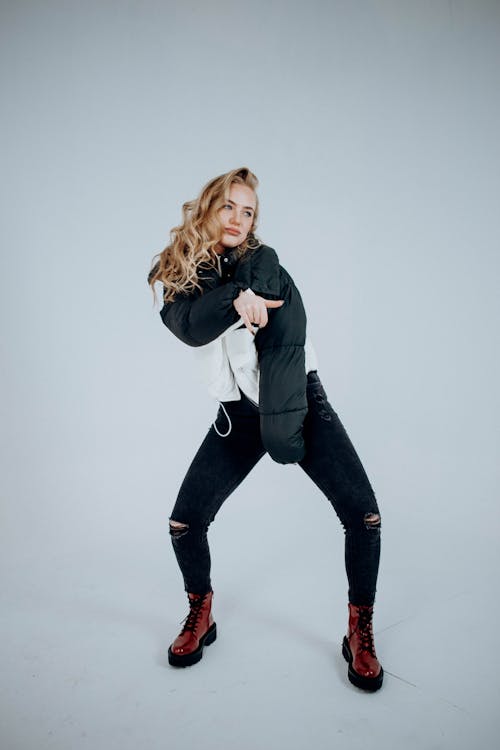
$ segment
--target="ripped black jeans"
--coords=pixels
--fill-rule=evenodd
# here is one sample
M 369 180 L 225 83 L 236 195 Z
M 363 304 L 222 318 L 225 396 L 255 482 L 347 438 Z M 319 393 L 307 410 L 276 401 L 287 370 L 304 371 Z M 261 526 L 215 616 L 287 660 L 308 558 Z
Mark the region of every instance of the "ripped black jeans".
M 380 553 L 381 522 L 376 498 L 360 460 L 338 416 L 330 404 L 316 370 L 307 374 L 308 412 L 304 421 L 303 432 L 306 449 L 306 456 L 298 463 L 329 500 L 343 525 L 345 536 L 345 562 L 348 584 L 348 597 L 351 604 L 368 605 L 374 604 Z M 225 500 L 237 487 L 266 452 L 261 441 L 258 408 L 241 392 L 241 401 L 223 402 L 233 426 L 226 438 L 219 435 L 212 425 L 196 454 L 181 485 L 170 519 L 183 526 L 170 526 L 171 539 L 187 592 L 202 594 L 212 590 L 210 575 L 211 562 L 207 534 L 209 526 Z M 222 436 L 228 431 L 229 425 L 224 410 L 220 406 L 215 423 Z

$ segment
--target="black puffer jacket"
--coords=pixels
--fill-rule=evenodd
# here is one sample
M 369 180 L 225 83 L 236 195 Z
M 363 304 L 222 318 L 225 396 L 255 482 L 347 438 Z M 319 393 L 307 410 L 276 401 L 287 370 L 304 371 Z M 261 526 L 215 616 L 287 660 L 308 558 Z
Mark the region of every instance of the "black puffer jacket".
M 261 436 L 265 448 L 273 460 L 281 464 L 296 463 L 304 457 L 305 450 L 302 432 L 303 423 L 307 410 L 305 361 L 306 315 L 300 294 L 288 272 L 281 266 L 275 249 L 263 244 L 255 249 L 248 251 L 238 261 L 234 250 L 228 249 L 219 257 L 220 273 L 214 268 L 198 273 L 203 293 L 196 290 L 193 294 L 177 296 L 173 302 L 166 303 L 160 313 L 163 322 L 180 340 L 191 346 L 203 346 L 216 338 L 240 318 L 232 303 L 243 289 L 251 288 L 256 294 L 270 300 L 283 299 L 284 303 L 280 308 L 268 309 L 268 324 L 257 331 L 254 339 L 259 363 L 259 405 Z

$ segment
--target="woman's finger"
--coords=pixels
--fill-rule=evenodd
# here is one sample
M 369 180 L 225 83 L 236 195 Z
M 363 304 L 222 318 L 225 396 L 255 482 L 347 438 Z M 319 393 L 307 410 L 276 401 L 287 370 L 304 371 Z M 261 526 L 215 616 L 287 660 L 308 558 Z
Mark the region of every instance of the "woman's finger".
M 248 300 L 241 294 L 234 306 L 242 318 L 248 330 L 255 334 L 255 332 L 252 328 L 252 324 L 262 327 L 268 324 L 268 317 L 267 308 L 279 308 L 284 302 L 284 300 L 266 300 L 260 297 Z
M 263 325 L 263 309 L 266 309 L 260 304 L 256 304 L 255 307 L 255 311 L 253 319 L 255 324 L 259 325 L 259 326 Z
M 245 325 L 252 335 L 256 335 L 252 327 L 252 324 L 248 314 L 246 312 L 241 315 L 241 316 L 245 324 Z

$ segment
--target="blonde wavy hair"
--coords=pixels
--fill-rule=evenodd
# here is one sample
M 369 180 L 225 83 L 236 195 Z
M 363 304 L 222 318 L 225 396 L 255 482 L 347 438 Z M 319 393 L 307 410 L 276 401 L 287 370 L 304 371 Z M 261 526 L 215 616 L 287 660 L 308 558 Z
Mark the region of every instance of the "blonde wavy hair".
M 217 254 L 214 248 L 221 238 L 222 229 L 217 213 L 227 202 L 231 185 L 237 183 L 246 185 L 254 190 L 256 197 L 256 205 L 251 228 L 246 238 L 236 249 L 237 258 L 243 255 L 249 250 L 258 247 L 263 243 L 254 234 L 257 223 L 259 206 L 256 191 L 258 184 L 257 176 L 245 166 L 223 174 L 209 181 L 203 188 L 198 198 L 184 203 L 182 207 L 183 223 L 171 229 L 169 245 L 161 252 L 154 256 L 148 278 L 148 282 L 152 289 L 154 302 L 157 302 L 154 284 L 158 281 L 162 283 L 164 288 L 163 295 L 164 302 L 171 302 L 178 293 L 189 294 L 197 288 L 203 293 L 198 280 L 198 270 L 215 267 Z

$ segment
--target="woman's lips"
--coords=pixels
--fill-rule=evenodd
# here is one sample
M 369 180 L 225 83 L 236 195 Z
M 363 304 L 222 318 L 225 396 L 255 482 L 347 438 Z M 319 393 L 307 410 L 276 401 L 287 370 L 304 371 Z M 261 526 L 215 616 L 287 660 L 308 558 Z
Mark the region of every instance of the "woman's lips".
M 226 228 L 225 232 L 232 234 L 236 236 L 240 234 L 241 233 L 237 230 Z

